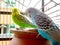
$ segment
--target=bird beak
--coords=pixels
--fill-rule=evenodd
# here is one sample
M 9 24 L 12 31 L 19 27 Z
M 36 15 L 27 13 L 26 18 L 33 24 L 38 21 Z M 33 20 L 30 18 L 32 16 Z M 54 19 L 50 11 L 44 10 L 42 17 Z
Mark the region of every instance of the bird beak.
M 26 15 L 26 12 L 21 12 L 22 15 Z

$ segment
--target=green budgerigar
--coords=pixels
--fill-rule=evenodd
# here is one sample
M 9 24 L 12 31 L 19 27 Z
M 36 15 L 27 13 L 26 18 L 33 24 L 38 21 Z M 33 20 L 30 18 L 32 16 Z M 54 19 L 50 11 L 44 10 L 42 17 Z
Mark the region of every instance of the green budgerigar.
M 14 22 L 16 24 L 22 28 L 22 29 L 29 28 L 36 28 L 36 26 L 31 23 L 25 16 L 21 14 L 19 10 L 17 8 L 13 8 L 12 11 L 11 16 L 12 14 L 12 19 Z

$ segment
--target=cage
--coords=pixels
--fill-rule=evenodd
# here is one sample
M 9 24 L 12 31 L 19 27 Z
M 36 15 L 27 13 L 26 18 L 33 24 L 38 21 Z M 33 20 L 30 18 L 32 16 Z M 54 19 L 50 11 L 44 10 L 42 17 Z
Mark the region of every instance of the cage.
M 11 27 L 15 29 L 17 27 L 19 27 L 12 21 L 11 14 L 11 9 L 12 7 L 16 7 L 22 12 L 24 12 L 27 8 L 32 7 L 33 7 L 43 12 L 49 16 L 59 28 L 60 30 L 60 1 L 58 0 L 0 0 L 0 38 L 2 41 L 0 41 L 1 42 L 0 45 L 8 45 L 8 42 L 10 41 L 3 41 L 5 40 L 11 40 L 13 37 L 13 32 L 11 35 L 10 28 L 9 26 L 12 25 Z M 16 26 L 16 27 L 15 28 L 15 26 Z

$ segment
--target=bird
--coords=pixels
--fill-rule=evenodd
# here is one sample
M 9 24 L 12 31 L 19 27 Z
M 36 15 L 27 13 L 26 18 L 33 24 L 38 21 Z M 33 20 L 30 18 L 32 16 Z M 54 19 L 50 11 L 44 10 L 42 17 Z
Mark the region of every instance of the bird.
M 60 45 L 60 43 L 53 38 L 52 39 L 51 35 L 48 34 L 50 34 L 55 31 L 55 32 L 58 31 L 59 33 L 59 29 L 53 21 L 49 16 L 45 14 L 41 11 L 33 7 L 29 7 L 31 8 L 27 8 L 25 12 L 26 16 L 28 16 L 32 21 L 35 26 L 36 24 L 39 34 L 41 34 L 42 37 L 48 39 L 46 40 L 50 40 L 51 41 L 53 45 Z M 38 34 L 38 36 L 39 36 L 39 35 Z
M 30 28 L 36 28 L 36 26 L 29 21 L 26 17 L 25 15 L 24 17 L 23 13 L 22 15 L 18 8 L 12 8 L 11 16 L 14 23 L 18 25 L 21 29 Z

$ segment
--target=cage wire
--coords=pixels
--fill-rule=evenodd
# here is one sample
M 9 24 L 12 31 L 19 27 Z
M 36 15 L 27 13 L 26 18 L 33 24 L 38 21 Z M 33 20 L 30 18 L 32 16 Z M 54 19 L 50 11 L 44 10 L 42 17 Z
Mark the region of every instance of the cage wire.
M 23 15 L 22 11 L 23 13 L 27 8 L 32 7 L 36 8 L 48 15 L 54 22 L 59 28 L 60 30 L 60 1 L 58 0 L 0 0 L 0 37 L 1 41 L 0 39 L 0 45 L 8 45 L 9 40 L 13 38 L 13 33 L 10 32 L 10 26 L 14 24 L 15 25 L 12 20 L 11 15 L 11 8 L 13 7 L 17 7 L 21 12 Z M 4 40 L 9 39 L 6 41 Z M 5 28 L 6 28 L 6 29 L 5 30 Z M 5 32 L 4 33 L 4 31 L 5 31 Z

